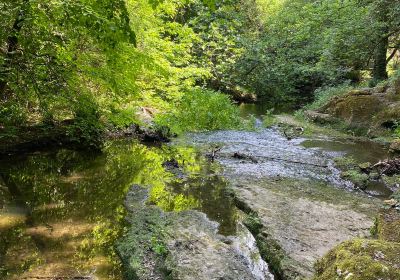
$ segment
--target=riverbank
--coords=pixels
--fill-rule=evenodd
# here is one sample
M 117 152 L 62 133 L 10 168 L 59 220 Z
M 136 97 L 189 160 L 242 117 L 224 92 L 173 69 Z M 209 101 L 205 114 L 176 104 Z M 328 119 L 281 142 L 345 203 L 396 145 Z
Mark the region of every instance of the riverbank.
M 384 82 L 373 88 L 355 88 L 347 87 L 329 88 L 322 90 L 317 94 L 314 103 L 308 105 L 302 110 L 298 112 L 298 116 L 302 117 L 311 122 L 330 127 L 356 136 L 365 137 L 387 145 L 395 152 L 400 153 L 400 78 L 397 75 L 390 80 Z
M 12 127 L 6 129 L 0 129 L 0 156 L 24 154 L 31 152 L 46 150 L 56 148 L 70 148 L 79 150 L 86 149 L 99 151 L 107 140 L 129 138 L 136 139 L 143 143 L 160 143 L 169 142 L 172 136 L 166 131 L 150 126 L 146 126 L 132 125 L 124 129 L 111 129 L 103 131 L 99 138 L 87 145 L 76 135 L 71 135 L 71 130 L 74 129 L 73 120 L 55 124 L 47 125 L 43 125 Z

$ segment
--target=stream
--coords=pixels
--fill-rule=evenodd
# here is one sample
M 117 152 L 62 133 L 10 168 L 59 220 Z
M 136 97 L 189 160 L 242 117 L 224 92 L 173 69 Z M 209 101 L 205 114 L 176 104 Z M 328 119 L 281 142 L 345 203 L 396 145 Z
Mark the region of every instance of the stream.
M 133 254 L 125 241 L 137 234 L 133 225 L 150 212 L 164 217 L 166 237 L 163 244 L 158 244 L 158 239 L 150 244 L 158 260 L 164 253 L 164 245 L 170 253 L 165 268 L 180 279 L 273 279 L 272 272 L 282 278 L 311 277 L 314 261 L 340 242 L 356 236 L 368 236 L 379 202 L 392 194 L 381 182 L 372 182 L 364 192 L 355 191 L 351 183 L 342 179 L 332 160 L 336 157 L 352 156 L 359 162 L 375 162 L 388 156 L 387 150 L 372 142 L 355 142 L 344 139 L 332 139 L 326 136 L 288 140 L 275 128 L 258 128 L 253 131 L 223 131 L 188 134 L 175 140 L 170 145 L 146 146 L 134 140 L 115 140 L 107 142 L 103 152 L 98 154 L 64 149 L 56 149 L 0 159 L 0 279 L 38 279 L 42 277 L 63 277 L 67 279 L 123 279 L 127 266 L 132 265 Z M 276 263 L 273 256 L 265 256 L 258 247 L 262 244 L 278 244 L 285 257 L 285 262 Z M 263 235 L 256 236 L 246 224 L 245 215 L 256 212 Z M 259 119 L 266 109 L 251 105 L 240 105 L 242 117 L 254 116 Z M 218 151 L 213 162 L 204 156 L 217 146 Z M 149 279 L 162 279 L 162 275 L 155 270 L 153 274 L 142 273 Z M 146 194 L 132 185 L 147 187 Z M 157 266 L 147 258 L 144 264 Z M 130 260 L 120 262 L 121 256 Z M 175 234 L 167 232 L 172 227 Z M 261 241 L 261 236 L 269 236 Z

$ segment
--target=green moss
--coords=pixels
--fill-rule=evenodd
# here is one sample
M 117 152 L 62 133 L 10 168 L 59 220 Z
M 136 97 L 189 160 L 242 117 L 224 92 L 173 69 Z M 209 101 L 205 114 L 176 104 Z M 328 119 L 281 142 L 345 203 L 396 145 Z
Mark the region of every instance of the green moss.
M 395 175 L 393 176 L 382 176 L 382 179 L 386 186 L 391 187 L 389 188 L 394 188 L 397 186 L 395 185 L 400 185 L 400 175 Z
M 400 214 L 398 210 L 394 209 L 386 209 L 388 210 L 383 210 L 379 215 L 377 219 L 377 234 L 379 239 L 387 241 L 396 242 L 400 243 Z
M 348 180 L 352 182 L 356 187 L 363 188 L 365 187 L 369 179 L 369 176 L 360 172 L 357 170 L 348 170 L 350 171 L 343 172 L 342 175 L 343 178 Z
M 357 168 L 357 162 L 353 157 L 349 156 L 350 157 L 339 157 L 334 159 L 335 165 L 340 169 L 346 171 L 356 168 Z
M 278 279 L 298 279 L 298 274 L 292 269 L 296 266 L 301 265 L 294 262 L 296 261 L 289 258 L 277 242 L 266 233 L 264 232 L 256 237 L 257 246 L 263 259 L 268 263 L 269 267 L 273 274 L 277 276 Z
M 257 214 L 258 213 L 253 212 L 253 213 L 246 215 L 245 219 L 244 219 L 243 223 L 254 236 L 257 236 L 260 232 L 263 227 L 262 223 Z
M 379 240 L 356 239 L 341 244 L 332 250 L 323 258 L 316 263 L 316 275 L 313 280 L 329 280 L 336 279 L 353 280 L 400 279 L 400 244 L 396 243 Z
M 370 179 L 370 178 L 376 176 L 373 174 L 365 174 L 370 172 L 368 170 L 371 165 L 369 162 L 363 163 L 359 163 L 352 157 L 339 157 L 334 159 L 336 167 L 342 171 L 341 177 L 345 179 L 351 181 L 355 186 L 360 188 L 364 188 Z

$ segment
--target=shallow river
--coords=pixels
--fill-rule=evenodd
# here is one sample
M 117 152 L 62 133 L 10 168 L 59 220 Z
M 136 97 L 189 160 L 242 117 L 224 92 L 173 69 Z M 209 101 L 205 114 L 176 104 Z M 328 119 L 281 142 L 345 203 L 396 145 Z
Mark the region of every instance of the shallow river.
M 367 161 L 374 162 L 386 157 L 388 152 L 378 145 L 370 142 L 357 143 L 323 138 L 286 140 L 276 129 L 260 129 L 251 132 L 237 131 L 189 134 L 169 145 L 158 147 L 145 146 L 133 140 L 117 140 L 108 142 L 102 153 L 96 154 L 65 149 L 58 149 L 18 156 L 12 156 L 0 159 L 0 279 L 36 279 L 55 276 L 70 278 L 96 276 L 100 279 L 122 279 L 119 259 L 114 250 L 114 243 L 121 235 L 127 226 L 125 220 L 126 211 L 123 204 L 127 192 L 134 183 L 151 187 L 150 202 L 167 211 L 179 211 L 189 209 L 196 209 L 206 214 L 209 219 L 219 223 L 219 234 L 234 235 L 236 231 L 237 211 L 226 188 L 231 184 L 272 177 L 284 177 L 320 180 L 339 188 L 351 190 L 353 186 L 340 178 L 338 171 L 334 168 L 332 159 L 337 156 L 351 155 L 361 162 Z M 378 183 L 369 187 L 369 195 L 381 198 L 389 197 L 391 191 Z M 264 111 L 251 105 L 242 105 L 241 110 L 243 117 L 253 114 L 258 118 Z M 203 154 L 220 148 L 215 162 L 210 162 Z M 248 158 L 239 159 L 232 156 L 239 151 Z M 184 167 L 178 171 L 169 168 L 177 164 Z

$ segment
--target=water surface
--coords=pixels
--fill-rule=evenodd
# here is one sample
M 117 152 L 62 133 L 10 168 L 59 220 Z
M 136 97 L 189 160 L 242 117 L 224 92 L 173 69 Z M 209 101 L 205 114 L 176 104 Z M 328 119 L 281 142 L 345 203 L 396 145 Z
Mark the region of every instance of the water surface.
M 220 223 L 220 232 L 227 235 L 236 233 L 236 212 L 226 190 L 227 182 L 220 176 L 218 166 L 209 162 L 194 149 L 175 146 L 147 147 L 135 141 L 125 141 L 118 140 L 108 142 L 102 153 L 94 153 L 64 149 L 57 149 L 20 156 L 14 156 L 0 159 L 0 277 L 6 279 L 20 279 L 26 277 L 81 277 L 95 275 L 100 279 L 122 279 L 119 260 L 114 251 L 114 244 L 124 231 L 125 225 L 125 209 L 123 203 L 127 192 L 134 183 L 152 188 L 149 203 L 153 203 L 168 211 L 180 211 L 188 209 L 198 209 L 207 214 L 209 218 Z M 179 166 L 171 170 L 165 167 L 165 161 L 175 160 Z

